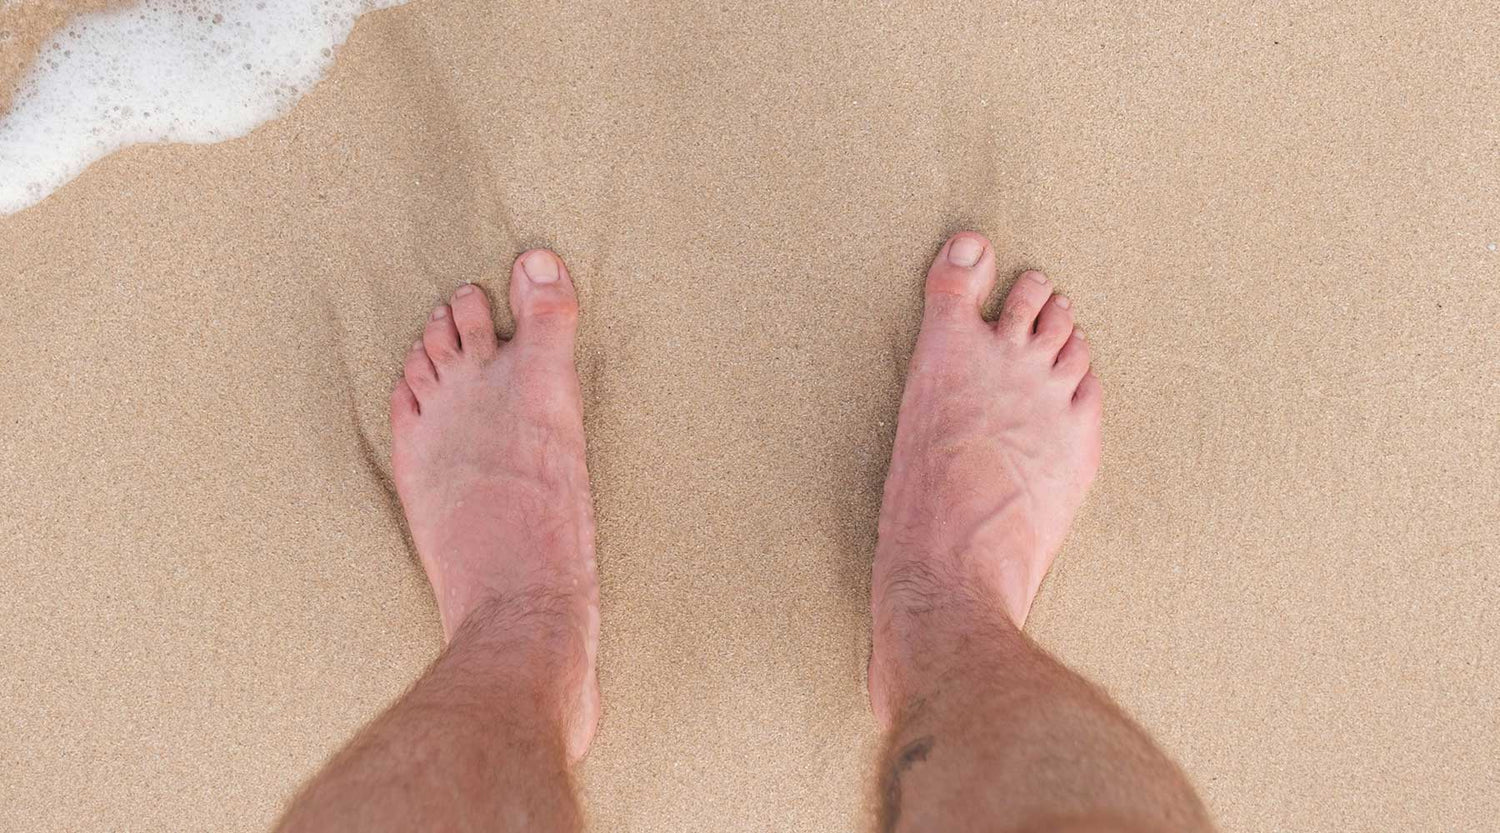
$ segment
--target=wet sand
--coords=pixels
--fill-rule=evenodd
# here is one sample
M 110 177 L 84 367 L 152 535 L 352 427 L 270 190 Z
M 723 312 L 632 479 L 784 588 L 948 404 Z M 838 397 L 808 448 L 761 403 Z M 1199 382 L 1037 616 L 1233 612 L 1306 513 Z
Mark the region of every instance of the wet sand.
M 868 577 L 880 491 L 926 263 L 948 232 L 970 226 L 991 235 L 1006 273 L 1043 267 L 1074 300 L 1107 391 L 1102 475 L 1027 627 L 1041 643 L 1106 687 L 1183 763 L 1226 830 L 1488 829 L 1500 812 L 1497 780 L 1500 587 L 1500 164 L 1500 21 L 1485 2 L 1404 11 L 1378 1 L 1253 10 L 1222 0 L 1087 12 L 1071 3 L 936 5 L 786 3 L 775 13 L 686 3 L 547 5 L 420 0 L 362 18 L 329 77 L 288 116 L 224 145 L 135 147 L 105 160 L 34 208 L 1 220 L 0 555 L 4 560 L 0 670 L 0 828 L 263 830 L 300 781 L 417 675 L 440 647 L 437 617 L 388 483 L 386 396 L 429 305 L 464 279 L 503 299 L 514 254 L 544 244 L 566 256 L 584 303 L 580 345 L 603 583 L 603 725 L 580 778 L 595 830 L 853 830 L 863 817 L 869 759 L 877 741 L 864 690 Z
M 47 36 L 66 22 L 73 15 L 110 8 L 124 7 L 130 4 L 119 0 L 12 0 L 0 4 L 0 113 L 8 109 L 17 83 L 37 57 Z

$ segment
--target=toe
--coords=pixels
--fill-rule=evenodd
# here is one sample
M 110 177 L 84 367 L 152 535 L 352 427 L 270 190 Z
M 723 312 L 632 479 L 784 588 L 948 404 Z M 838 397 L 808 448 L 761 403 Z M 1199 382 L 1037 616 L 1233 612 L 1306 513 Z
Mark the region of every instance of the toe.
M 462 351 L 465 355 L 484 360 L 492 359 L 499 347 L 488 300 L 485 293 L 478 286 L 466 283 L 456 290 L 450 302 L 450 307 L 454 325 L 458 333 Z
M 545 249 L 535 249 L 523 253 L 514 264 L 510 291 L 512 308 L 516 321 L 516 341 L 523 344 L 554 345 L 571 351 L 577 324 L 578 304 L 574 288 L 565 265 L 557 255 Z
M 1071 336 L 1066 340 L 1058 354 L 1054 368 L 1054 376 L 1071 389 L 1076 387 L 1089 369 L 1091 360 L 1089 347 L 1081 330 L 1075 328 Z
M 1052 294 L 1051 284 L 1045 275 L 1039 271 L 1029 270 L 1021 275 L 1014 283 L 1003 304 L 1000 317 L 996 324 L 997 331 L 1003 336 L 1019 342 L 1030 338 L 1035 331 L 1038 315 Z
M 1035 343 L 1045 351 L 1049 357 L 1055 356 L 1058 350 L 1064 346 L 1073 330 L 1073 314 L 1071 308 L 1071 301 L 1064 295 L 1054 294 L 1044 304 L 1037 318 Z
M 1083 379 L 1079 383 L 1073 397 L 1074 407 L 1085 411 L 1097 417 L 1102 408 L 1102 386 L 1097 376 L 1091 371 L 1084 375 Z
M 992 249 L 987 239 L 978 233 L 965 231 L 952 236 L 940 251 L 929 269 L 925 286 L 925 309 L 928 316 L 967 318 L 976 321 L 980 320 L 980 308 L 992 289 L 995 281 L 995 260 Z
M 419 401 L 436 389 L 437 375 L 434 367 L 426 352 L 423 342 L 419 340 L 413 344 L 405 359 L 404 368 L 404 379 Z
M 438 305 L 431 313 L 424 332 L 422 340 L 428 356 L 441 373 L 441 368 L 458 360 L 461 356 L 457 330 L 453 322 L 450 308 L 446 305 Z
M 391 423 L 393 430 L 399 432 L 406 426 L 415 421 L 419 414 L 419 406 L 417 398 L 404 378 L 398 381 L 391 395 L 390 402 Z

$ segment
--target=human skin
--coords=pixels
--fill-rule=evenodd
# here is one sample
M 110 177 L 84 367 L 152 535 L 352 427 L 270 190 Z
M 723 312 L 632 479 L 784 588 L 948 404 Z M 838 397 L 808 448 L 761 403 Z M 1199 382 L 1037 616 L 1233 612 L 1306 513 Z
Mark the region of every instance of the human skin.
M 873 646 L 869 685 L 873 708 L 888 732 L 877 785 L 877 829 L 887 831 L 1194 831 L 1212 829 L 1201 804 L 1181 772 L 1105 694 L 1038 648 L 1020 631 L 1033 600 L 1098 469 L 1103 386 L 1090 368 L 1090 348 L 1074 321 L 1072 305 L 1040 271 L 1026 271 L 1010 287 L 997 322 L 986 321 L 979 310 L 996 282 L 994 251 L 982 236 L 965 231 L 948 240 L 926 276 L 923 323 L 907 377 L 881 513 L 872 584 Z
M 874 647 L 870 667 L 871 703 L 887 734 L 875 801 L 879 830 L 1088 832 L 1210 829 L 1202 807 L 1179 771 L 1102 692 L 1041 651 L 1019 629 L 1098 467 L 1102 390 L 1068 303 L 1039 272 L 1023 273 L 1007 296 L 999 322 L 984 322 L 979 307 L 995 283 L 994 254 L 982 236 L 964 232 L 946 242 L 928 274 L 923 324 L 909 372 L 883 504 L 872 588 Z M 479 288 L 466 285 L 433 311 L 391 397 L 393 477 L 443 624 L 447 648 L 409 692 L 347 745 L 298 795 L 280 825 L 284 831 L 397 830 L 575 831 L 583 821 L 568 767 L 586 752 L 600 712 L 594 661 L 599 628 L 593 523 L 584 454 L 582 403 L 573 357 L 578 304 L 567 268 L 551 251 L 533 250 L 517 258 L 509 291 L 517 335 L 504 343 L 495 334 L 488 300 Z

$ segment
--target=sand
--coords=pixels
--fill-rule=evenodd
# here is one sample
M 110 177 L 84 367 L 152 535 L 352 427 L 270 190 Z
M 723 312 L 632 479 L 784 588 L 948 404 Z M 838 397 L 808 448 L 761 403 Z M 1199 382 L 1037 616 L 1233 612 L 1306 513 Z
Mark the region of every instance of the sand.
M 1107 390 L 1103 471 L 1027 627 L 1040 642 L 1106 687 L 1183 763 L 1226 831 L 1488 830 L 1499 815 L 1500 298 L 1500 25 L 1489 3 L 1119 4 L 780 4 L 776 11 L 684 3 L 495 4 L 417 0 L 362 19 L 328 79 L 284 118 L 225 145 L 136 147 L 105 160 L 34 208 L 0 221 L 1 400 L 0 829 L 259 830 L 341 741 L 402 691 L 439 649 L 438 620 L 388 482 L 386 395 L 429 304 L 467 279 L 503 298 L 511 257 L 530 245 L 551 245 L 567 258 L 584 302 L 580 345 L 603 580 L 603 725 L 579 779 L 597 831 L 850 831 L 861 823 L 874 730 L 863 685 L 868 577 L 879 498 L 926 263 L 949 231 L 972 226 L 992 236 L 1006 271 L 1044 267 L 1074 299 Z

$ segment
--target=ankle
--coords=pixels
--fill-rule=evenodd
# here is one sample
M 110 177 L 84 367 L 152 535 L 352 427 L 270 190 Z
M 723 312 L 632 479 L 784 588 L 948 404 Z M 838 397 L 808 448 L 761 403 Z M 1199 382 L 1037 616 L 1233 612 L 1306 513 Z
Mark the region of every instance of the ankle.
M 877 567 L 876 581 L 882 580 L 893 606 L 916 610 L 952 610 L 960 619 L 986 616 L 999 609 L 1018 630 L 1023 626 L 1043 576 L 1034 570 L 1035 559 L 1027 557 L 1024 542 L 990 542 L 947 552 L 901 552 L 877 553 L 876 563 L 894 565 L 883 570 Z
M 877 612 L 877 628 L 882 625 L 882 618 L 898 629 L 900 641 L 928 639 L 941 641 L 954 638 L 977 627 L 995 624 L 1019 630 L 1030 602 L 1029 577 L 1003 563 L 997 571 L 994 560 L 957 553 L 908 555 L 903 553 L 877 553 L 874 581 L 881 603 Z
M 875 707 L 883 723 L 898 721 L 920 703 L 930 702 L 942 690 L 962 683 L 961 678 L 994 664 L 996 652 L 1006 653 L 1023 638 L 1000 593 L 988 586 L 971 581 L 951 580 L 933 572 L 928 565 L 917 562 L 882 576 L 883 602 L 876 608 L 875 654 L 872 658 L 871 681 Z
M 530 594 L 525 598 L 488 600 L 476 606 L 451 636 L 446 653 L 452 660 L 473 670 L 497 690 L 506 692 L 535 711 L 564 715 L 569 705 L 569 693 L 576 686 L 581 657 L 585 657 L 584 635 L 579 631 L 574 617 L 561 604 Z

